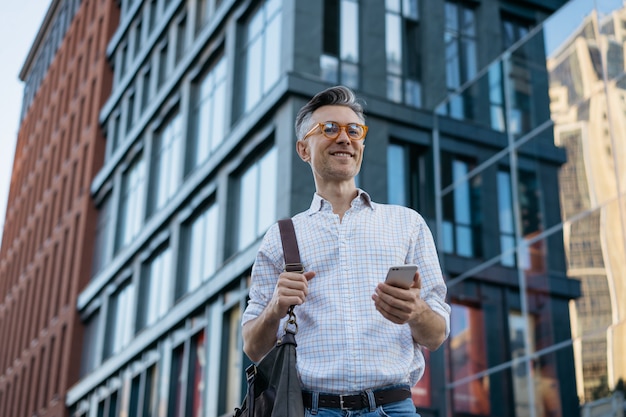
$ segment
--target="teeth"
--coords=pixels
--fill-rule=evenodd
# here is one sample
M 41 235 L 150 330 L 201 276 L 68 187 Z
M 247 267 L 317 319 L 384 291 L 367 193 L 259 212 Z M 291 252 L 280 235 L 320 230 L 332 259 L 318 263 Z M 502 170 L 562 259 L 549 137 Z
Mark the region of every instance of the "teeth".
M 350 154 L 346 153 L 336 153 L 333 155 L 338 156 L 351 156 Z

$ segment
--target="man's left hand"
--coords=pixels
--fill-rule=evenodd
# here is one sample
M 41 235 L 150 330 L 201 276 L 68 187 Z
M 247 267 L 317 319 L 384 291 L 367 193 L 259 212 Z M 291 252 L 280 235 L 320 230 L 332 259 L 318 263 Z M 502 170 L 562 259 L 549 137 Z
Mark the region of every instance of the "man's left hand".
M 427 348 L 432 351 L 437 349 L 445 341 L 446 324 L 444 318 L 433 311 L 430 307 L 421 297 L 421 281 L 418 271 L 411 287 L 407 289 L 396 287 L 383 282 L 379 283 L 372 296 L 376 309 L 387 319 L 396 324 L 409 324 L 414 342 Z
M 393 286 L 383 282 L 378 285 L 375 292 L 372 296 L 377 310 L 387 319 L 397 324 L 402 324 L 419 319 L 420 314 L 426 309 L 430 309 L 426 303 L 420 298 L 421 286 L 421 280 L 418 272 L 416 272 L 412 286 L 407 289 Z

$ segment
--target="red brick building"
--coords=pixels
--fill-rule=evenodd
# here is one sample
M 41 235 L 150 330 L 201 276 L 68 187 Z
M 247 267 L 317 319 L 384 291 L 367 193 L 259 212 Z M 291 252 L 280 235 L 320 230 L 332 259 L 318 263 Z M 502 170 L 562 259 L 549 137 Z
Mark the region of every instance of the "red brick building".
M 65 416 L 67 412 L 64 401 L 66 391 L 79 377 L 82 330 L 75 306 L 78 294 L 90 276 L 94 230 L 97 216 L 89 191 L 91 181 L 102 165 L 105 142 L 97 114 L 111 91 L 112 73 L 106 58 L 106 46 L 119 20 L 119 8 L 114 1 L 86 0 L 53 0 L 21 71 L 20 78 L 25 83 L 23 104 L 0 256 L 0 416 Z

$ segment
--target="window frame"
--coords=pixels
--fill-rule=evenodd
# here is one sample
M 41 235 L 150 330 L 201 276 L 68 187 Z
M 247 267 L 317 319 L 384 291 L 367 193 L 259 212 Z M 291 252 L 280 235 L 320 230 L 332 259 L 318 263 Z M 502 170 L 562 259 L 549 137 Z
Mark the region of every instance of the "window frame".
M 361 75 L 360 66 L 361 31 L 360 18 L 361 12 L 359 0 L 324 0 L 323 5 L 322 52 L 320 59 L 320 77 L 327 82 L 337 84 L 342 84 L 354 89 L 359 89 Z M 354 39 L 354 45 L 348 45 L 348 39 Z M 351 24 L 347 24 L 346 19 L 352 19 Z M 352 57 L 351 53 L 357 55 Z M 352 11 L 347 9 L 352 7 Z
M 444 151 L 441 156 L 441 177 L 444 190 L 451 188 L 442 194 L 443 209 L 442 228 L 443 253 L 471 258 L 481 258 L 483 253 L 481 239 L 482 222 L 481 217 L 483 212 L 481 197 L 483 191 L 480 183 L 481 173 L 468 175 L 476 166 L 476 161 L 466 156 Z M 459 245 L 464 241 L 470 241 L 469 246 L 465 248 Z M 458 218 L 463 213 L 468 213 L 467 219 Z M 464 231 L 469 234 L 464 238 L 460 235 Z M 461 203 L 465 207 L 458 207 Z M 462 173 L 457 169 L 463 169 Z
M 412 3 L 404 1 L 398 2 L 395 6 L 400 8 L 391 7 L 393 2 L 386 1 L 385 31 L 387 67 L 387 99 L 419 108 L 422 104 L 421 71 L 421 47 L 420 4 L 419 0 L 411 0 L 414 5 L 409 11 L 405 10 L 406 6 Z M 392 28 L 398 30 L 395 34 L 399 39 L 399 58 L 394 69 L 394 63 L 390 60 L 389 51 L 391 45 L 395 45 L 390 35 Z M 393 92 L 394 83 L 399 91 Z M 391 19 L 396 20 L 396 24 L 392 24 Z M 414 48 L 414 53 L 410 52 L 410 47 Z

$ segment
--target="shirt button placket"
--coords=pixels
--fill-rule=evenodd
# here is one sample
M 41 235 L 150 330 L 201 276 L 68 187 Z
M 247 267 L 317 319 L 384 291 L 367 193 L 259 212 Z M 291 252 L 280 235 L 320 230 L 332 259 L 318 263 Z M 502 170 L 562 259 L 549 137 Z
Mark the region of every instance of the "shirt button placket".
M 344 326 L 346 333 L 346 358 L 349 362 L 353 362 L 347 364 L 346 369 L 355 370 L 355 361 L 358 355 L 356 350 L 355 341 L 358 340 L 354 332 L 356 328 L 356 313 L 352 307 L 355 305 L 355 297 L 357 293 L 355 287 L 354 276 L 350 275 L 351 269 L 350 224 L 350 211 L 345 213 L 339 228 L 339 262 L 342 287 L 342 291 L 345 295 L 344 312 Z M 354 382 L 355 376 L 350 374 L 350 379 Z

